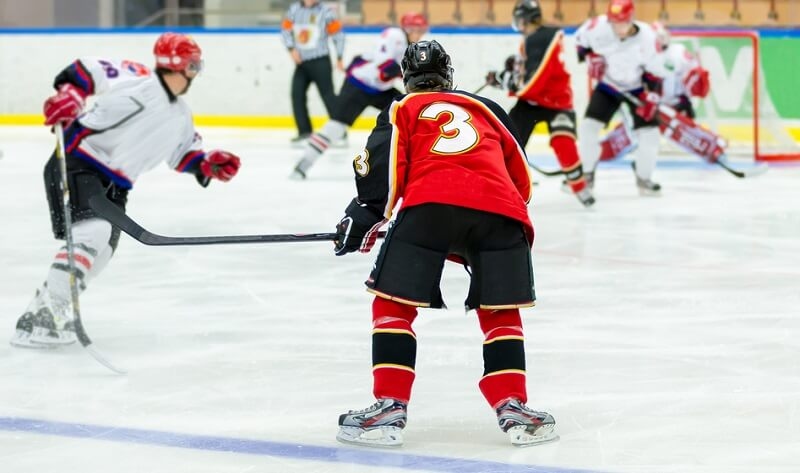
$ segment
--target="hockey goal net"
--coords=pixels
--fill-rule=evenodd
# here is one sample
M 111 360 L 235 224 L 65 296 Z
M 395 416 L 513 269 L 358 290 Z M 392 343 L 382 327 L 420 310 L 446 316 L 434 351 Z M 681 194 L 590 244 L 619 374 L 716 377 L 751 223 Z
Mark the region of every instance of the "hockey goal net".
M 730 157 L 740 157 L 764 161 L 800 160 L 800 147 L 795 139 L 800 138 L 798 123 L 781 117 L 775 100 L 783 100 L 793 90 L 782 90 L 781 78 L 765 74 L 760 38 L 756 31 L 714 31 L 702 30 L 673 32 L 672 41 L 681 43 L 698 56 L 701 63 L 710 73 L 711 91 L 706 98 L 694 102 L 697 115 L 696 121 L 723 136 L 729 142 L 728 153 Z M 793 57 L 784 59 L 793 62 Z

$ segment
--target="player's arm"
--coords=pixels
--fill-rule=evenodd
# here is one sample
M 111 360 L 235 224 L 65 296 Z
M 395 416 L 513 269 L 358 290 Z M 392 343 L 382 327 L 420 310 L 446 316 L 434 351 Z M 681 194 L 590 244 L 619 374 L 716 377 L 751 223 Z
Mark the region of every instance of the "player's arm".
M 591 18 L 583 23 L 578 29 L 575 34 L 575 40 L 577 56 L 579 62 L 584 62 L 589 55 L 594 54 L 591 44 L 590 37 L 590 31 L 593 29 L 597 22 L 597 18 Z
M 177 171 L 194 175 L 198 183 L 203 187 L 207 187 L 213 178 L 224 182 L 231 180 L 237 173 L 241 165 L 239 157 L 230 152 L 218 150 L 204 151 L 201 134 L 194 131 L 188 145 L 184 146 L 182 151 L 172 158 L 168 164 Z
M 694 97 L 705 98 L 710 91 L 710 83 L 708 70 L 702 67 L 696 56 L 686 49 L 683 55 L 683 60 L 685 61 L 684 72 L 681 78 L 683 84 L 689 94 Z
M 400 64 L 406 48 L 406 41 L 405 34 L 397 28 L 390 28 L 381 34 L 375 55 L 375 61 L 378 65 L 380 80 L 386 82 L 396 78 L 402 77 L 402 70 Z
M 96 58 L 81 58 L 73 62 L 57 74 L 53 83 L 56 93 L 45 101 L 43 108 L 46 125 L 54 125 L 60 123 L 66 127 L 82 112 L 88 96 L 103 92 L 109 88 L 108 81 L 110 75 L 117 76 L 118 71 L 112 62 Z M 106 69 L 102 68 L 105 63 Z
M 345 42 L 345 37 L 342 24 L 334 11 L 330 8 L 324 8 L 326 20 L 325 23 L 326 32 L 333 41 L 335 48 L 337 60 L 337 65 L 341 71 L 343 68 L 343 61 Z
M 394 136 L 398 129 L 395 125 L 394 120 L 399 103 L 395 101 L 379 115 L 377 122 L 368 139 L 366 147 L 353 161 L 357 191 L 357 197 L 353 198 L 345 210 L 344 215 L 336 226 L 337 237 L 334 242 L 336 256 L 358 251 L 368 253 L 376 241 L 378 229 L 391 217 L 392 210 L 402 192 L 399 188 L 404 174 L 406 145 L 404 140 Z
M 519 95 L 528 94 L 532 96 L 536 96 L 545 83 L 544 73 L 551 61 L 557 61 L 561 60 L 560 58 L 563 34 L 560 30 L 556 30 L 550 35 L 529 35 L 525 43 L 525 71 L 524 84 Z
M 388 219 L 395 203 L 396 196 L 400 195 L 390 181 L 392 175 L 397 175 L 398 156 L 405 155 L 397 149 L 406 145 L 398 143 L 394 150 L 391 145 L 395 132 L 395 127 L 390 116 L 399 102 L 394 102 L 379 114 L 376 124 L 368 138 L 364 151 L 354 158 L 353 163 L 358 199 L 369 206 L 374 213 Z

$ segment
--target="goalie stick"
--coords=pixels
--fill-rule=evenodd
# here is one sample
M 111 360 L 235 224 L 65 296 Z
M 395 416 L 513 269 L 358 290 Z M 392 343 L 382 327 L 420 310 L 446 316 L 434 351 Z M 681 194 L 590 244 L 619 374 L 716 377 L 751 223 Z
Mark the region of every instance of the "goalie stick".
M 75 253 L 72 232 L 72 217 L 70 207 L 70 194 L 67 176 L 65 147 L 64 143 L 63 128 L 61 123 L 57 123 L 54 128 L 57 143 L 55 155 L 59 165 L 63 197 L 62 202 L 63 208 L 66 252 L 67 256 L 72 313 L 73 320 L 76 336 L 81 344 L 97 361 L 117 374 L 125 374 L 126 372 L 116 367 L 112 364 L 92 346 L 92 342 L 86 332 L 81 319 L 78 286 L 76 278 Z
M 749 169 L 737 169 L 729 165 L 723 147 L 717 143 L 722 139 L 712 132 L 701 128 L 689 118 L 682 115 L 667 105 L 659 104 L 656 118 L 665 128 L 664 134 L 673 141 L 687 151 L 698 156 L 709 163 L 718 165 L 731 174 L 738 178 L 754 177 L 764 173 L 769 167 L 765 164 L 757 165 Z M 610 85 L 627 100 L 638 108 L 643 104 L 639 98 L 611 83 L 605 82 Z M 685 131 L 693 130 L 696 136 L 686 136 Z M 702 143 L 701 150 L 695 147 L 698 141 Z
M 90 207 L 100 216 L 122 231 L 141 243 L 150 246 L 213 245 L 222 244 L 267 243 L 304 242 L 317 241 L 332 241 L 336 239 L 337 233 L 282 234 L 229 235 L 225 236 L 198 236 L 176 237 L 159 235 L 146 230 L 127 215 L 117 206 L 102 195 L 94 195 L 89 200 Z M 385 237 L 386 232 L 378 232 L 379 239 Z

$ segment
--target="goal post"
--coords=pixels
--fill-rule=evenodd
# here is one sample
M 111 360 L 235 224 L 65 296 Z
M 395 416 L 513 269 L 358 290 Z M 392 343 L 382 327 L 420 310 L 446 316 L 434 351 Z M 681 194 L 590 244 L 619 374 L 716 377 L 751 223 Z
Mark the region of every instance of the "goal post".
M 695 101 L 698 122 L 716 131 L 729 141 L 729 153 L 733 156 L 746 156 L 758 161 L 800 160 L 800 149 L 792 134 L 789 121 L 780 116 L 773 101 L 782 97 L 772 97 L 767 82 L 771 79 L 764 74 L 761 57 L 761 44 L 758 32 L 745 30 L 679 30 L 672 33 L 672 41 L 682 43 L 699 58 L 701 64 L 710 71 L 711 93 L 704 99 Z M 788 64 L 795 58 L 786 58 Z

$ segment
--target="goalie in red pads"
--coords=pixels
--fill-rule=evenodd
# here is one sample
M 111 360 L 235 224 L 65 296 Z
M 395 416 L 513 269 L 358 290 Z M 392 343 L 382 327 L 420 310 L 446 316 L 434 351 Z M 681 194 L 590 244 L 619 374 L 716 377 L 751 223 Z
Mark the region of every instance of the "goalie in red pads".
M 727 142 L 709 130 L 701 127 L 693 121 L 695 113 L 691 100 L 692 97 L 705 98 L 710 90 L 709 73 L 700 64 L 696 56 L 679 43 L 671 44 L 669 31 L 663 24 L 656 22 L 651 25 L 656 34 L 657 57 L 662 61 L 664 69 L 671 72 L 655 83 L 654 90 L 659 96 L 658 113 L 659 129 L 662 135 L 673 141 L 685 150 L 712 162 L 723 152 Z M 628 132 L 627 126 L 619 125 L 603 139 L 600 160 L 608 160 L 615 159 L 629 151 L 630 146 L 635 146 L 635 141 Z M 656 109 L 647 109 L 647 113 L 656 113 Z

